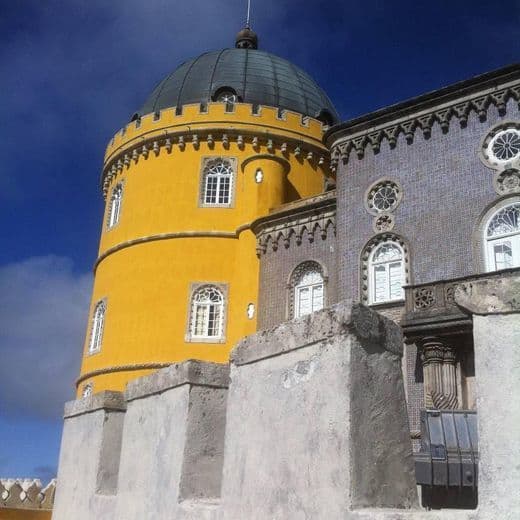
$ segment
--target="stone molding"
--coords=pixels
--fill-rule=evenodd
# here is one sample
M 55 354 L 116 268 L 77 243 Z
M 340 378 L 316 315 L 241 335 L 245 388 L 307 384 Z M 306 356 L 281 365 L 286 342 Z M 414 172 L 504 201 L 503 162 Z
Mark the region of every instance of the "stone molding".
M 129 169 L 132 163 L 136 164 L 141 160 L 147 160 L 153 156 L 158 156 L 162 153 L 183 153 L 188 145 L 195 150 L 199 150 L 201 142 L 205 142 L 211 151 L 217 142 L 221 143 L 225 150 L 229 150 L 232 145 L 236 145 L 239 150 L 244 150 L 245 146 L 250 145 L 257 153 L 264 147 L 274 158 L 276 153 L 281 154 L 280 159 L 285 159 L 289 154 L 315 165 L 325 167 L 330 163 L 328 150 L 316 145 L 286 136 L 277 136 L 270 133 L 265 133 L 228 127 L 220 128 L 202 129 L 195 131 L 186 130 L 185 126 L 182 130 L 174 130 L 170 128 L 163 129 L 160 134 L 149 136 L 142 136 L 112 155 L 104 166 L 101 178 L 103 196 L 105 200 L 111 183 L 123 169 Z M 275 132 L 276 128 L 270 131 Z
M 0 510 L 3 508 L 28 510 L 52 510 L 53 506 L 56 487 L 56 479 L 53 479 L 44 487 L 39 479 L 0 479 Z
M 115 391 L 103 391 L 98 393 L 87 396 L 83 398 L 67 402 L 65 405 L 64 416 L 65 419 L 101 410 L 120 412 L 126 411 L 126 404 L 123 393 Z
M 178 363 L 174 363 L 166 368 L 144 377 L 129 382 L 126 389 L 125 394 L 126 400 L 130 401 L 161 393 L 176 387 L 188 384 L 191 385 L 228 389 L 229 385 L 229 364 L 212 363 L 195 360 L 189 360 Z
M 256 220 L 250 225 L 257 238 L 257 257 L 265 254 L 270 246 L 272 251 L 277 251 L 281 244 L 286 249 L 293 244 L 300 245 L 306 240 L 311 244 L 319 235 L 324 241 L 331 232 L 335 237 L 336 229 L 336 203 L 335 190 L 319 196 L 299 201 L 293 205 L 289 204 L 284 206 L 267 216 Z
M 402 357 L 403 345 L 401 331 L 398 325 L 362 304 L 352 304 L 346 301 L 330 307 L 280 325 L 273 329 L 256 333 L 241 340 L 233 350 L 230 357 L 232 363 L 237 366 L 249 364 L 271 357 L 277 356 L 290 351 L 310 346 L 336 336 L 344 336 L 352 332 L 361 340 L 385 345 L 386 350 Z M 290 342 L 287 337 L 287 330 L 290 330 Z
M 417 131 L 421 131 L 425 139 L 430 138 L 434 125 L 438 125 L 443 133 L 448 133 L 452 122 L 457 120 L 464 129 L 471 113 L 476 113 L 482 123 L 486 121 L 489 107 L 495 106 L 501 115 L 505 115 L 507 102 L 512 99 L 518 102 L 520 108 L 520 80 L 516 78 L 497 86 L 497 80 L 493 81 L 489 78 L 486 85 L 477 85 L 472 88 L 456 89 L 457 85 L 446 88 L 455 90 L 442 96 L 444 89 L 374 113 L 346 123 L 325 135 L 325 141 L 331 145 L 331 171 L 336 170 L 340 160 L 346 164 L 354 152 L 360 161 L 368 148 L 375 154 L 379 153 L 382 143 L 386 142 L 391 149 L 396 147 L 398 139 L 404 138 L 408 144 L 413 144 Z M 518 76 L 518 67 L 513 67 L 508 76 Z M 468 94 L 463 91 L 471 90 Z
M 242 232 L 250 228 L 249 224 L 241 225 L 234 231 L 184 231 L 158 234 L 141 237 L 120 243 L 106 250 L 97 258 L 93 268 L 95 272 L 99 264 L 107 257 L 114 253 L 132 246 L 149 242 L 164 240 L 183 238 L 190 238 L 194 237 L 201 238 L 221 238 L 238 239 L 241 232 Z
M 111 366 L 99 369 L 94 370 L 83 374 L 76 380 L 76 388 L 84 381 L 92 377 L 117 372 L 127 371 L 150 370 L 159 369 L 164 368 L 170 366 L 173 362 L 150 362 L 152 363 L 131 364 L 115 366 Z

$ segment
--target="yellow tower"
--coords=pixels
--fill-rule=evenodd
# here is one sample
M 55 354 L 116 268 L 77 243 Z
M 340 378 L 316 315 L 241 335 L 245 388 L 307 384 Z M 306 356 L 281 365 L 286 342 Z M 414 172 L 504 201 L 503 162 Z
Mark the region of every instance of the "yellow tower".
M 102 186 L 106 203 L 81 372 L 78 382 L 78 395 L 109 389 L 122 390 L 128 381 L 176 361 L 192 358 L 225 363 L 233 346 L 242 337 L 255 331 L 259 269 L 252 223 L 282 204 L 322 193 L 329 153 L 322 143 L 323 129 L 337 120 L 337 115 L 327 96 L 306 73 L 285 60 L 257 49 L 257 37 L 248 27 L 238 34 L 235 48 L 206 53 L 181 65 L 157 86 L 141 110 L 110 141 L 104 159 Z

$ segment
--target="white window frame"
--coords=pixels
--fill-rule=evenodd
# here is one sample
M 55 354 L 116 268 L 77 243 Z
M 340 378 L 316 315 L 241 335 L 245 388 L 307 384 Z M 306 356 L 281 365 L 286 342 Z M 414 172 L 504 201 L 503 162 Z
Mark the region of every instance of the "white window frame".
M 189 305 L 188 322 L 188 329 L 186 337 L 186 341 L 190 342 L 211 343 L 221 343 L 225 341 L 225 326 L 227 303 L 227 291 L 220 284 L 208 283 L 194 284 L 193 283 Z M 204 330 L 202 334 L 198 332 L 197 316 L 199 316 L 200 308 L 209 308 L 219 306 L 218 317 L 218 327 L 217 334 L 209 334 L 210 330 L 210 310 L 206 313 L 203 312 L 204 323 L 203 328 Z M 216 291 L 219 294 L 221 301 L 217 303 L 205 302 L 198 302 L 197 297 L 202 293 L 208 290 Z
M 227 157 L 211 157 L 203 159 L 201 186 L 200 203 L 200 207 L 221 208 L 229 208 L 233 206 L 234 202 L 235 179 L 236 167 L 236 159 Z M 211 171 L 219 166 L 226 169 L 229 173 L 217 172 Z M 214 182 L 214 195 L 210 194 L 210 181 Z M 226 189 L 226 181 L 229 183 Z M 221 197 L 225 200 L 220 201 Z
M 309 269 L 303 273 L 294 288 L 294 317 L 299 318 L 308 314 L 315 312 L 324 308 L 324 279 L 322 273 L 316 269 Z M 301 306 L 301 301 L 304 291 L 309 291 L 310 311 L 308 312 L 302 311 Z M 312 273 L 316 273 L 322 280 L 318 282 L 308 283 L 303 283 L 305 277 Z M 317 291 L 321 288 L 321 305 L 317 304 L 316 297 Z
M 388 240 L 380 243 L 371 251 L 368 263 L 369 269 L 369 304 L 380 304 L 404 300 L 404 291 L 403 286 L 406 282 L 405 269 L 404 265 L 405 261 L 405 254 L 402 247 L 396 241 Z M 374 262 L 374 258 L 379 250 L 383 247 L 390 245 L 398 249 L 400 253 L 400 259 L 379 261 Z M 399 270 L 401 282 L 401 287 L 399 296 L 392 296 L 391 291 L 391 286 L 390 271 L 391 265 L 399 264 Z M 376 294 L 376 268 L 382 265 L 385 269 L 385 299 L 377 299 Z
M 488 230 L 494 218 L 500 213 L 510 207 L 515 205 L 519 205 L 520 201 L 514 201 L 501 207 L 492 213 L 490 217 L 488 218 L 483 230 L 483 240 L 485 244 L 485 249 L 486 271 L 489 272 L 516 267 L 520 267 L 520 228 L 515 231 L 494 236 L 488 238 Z M 495 248 L 501 245 L 508 245 L 511 249 L 511 265 L 497 268 Z
M 97 302 L 92 313 L 91 326 L 88 350 L 89 355 L 97 353 L 101 351 L 106 315 L 106 299 L 102 299 Z
M 123 183 L 119 181 L 112 190 L 108 207 L 107 219 L 106 226 L 108 230 L 112 229 L 113 227 L 117 225 L 120 219 L 123 193 Z

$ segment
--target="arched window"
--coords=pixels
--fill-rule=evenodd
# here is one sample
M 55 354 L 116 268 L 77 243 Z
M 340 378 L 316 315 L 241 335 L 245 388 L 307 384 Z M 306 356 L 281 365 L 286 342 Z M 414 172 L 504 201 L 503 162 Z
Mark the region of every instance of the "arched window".
M 324 308 L 324 279 L 322 266 L 314 261 L 308 261 L 301 264 L 294 270 L 292 275 L 289 289 L 291 293 L 290 296 L 290 316 L 296 318 L 306 315 Z
M 93 392 L 93 385 L 92 383 L 88 383 L 83 386 L 82 395 L 83 398 L 90 396 Z
M 520 202 L 515 202 L 504 207 L 493 214 L 485 228 L 486 254 L 486 266 L 488 271 L 492 271 L 515 267 L 520 267 Z
M 223 294 L 217 287 L 210 285 L 206 285 L 197 289 L 193 294 L 192 298 L 190 324 L 190 333 L 191 339 L 204 339 L 217 340 L 223 338 L 224 308 L 224 298 Z
M 217 159 L 207 162 L 203 174 L 204 183 L 203 196 L 203 204 L 213 206 L 229 206 L 232 200 L 233 168 L 229 161 L 222 159 Z
M 109 204 L 107 219 L 107 228 L 110 229 L 118 223 L 120 216 L 121 210 L 121 206 L 123 191 L 123 184 L 119 183 L 113 188 Z
M 106 310 L 106 304 L 104 300 L 100 300 L 96 305 L 92 317 L 92 322 L 89 346 L 89 353 L 94 353 L 100 351 L 101 347 L 104 325 Z
M 380 303 L 404 299 L 404 292 L 402 287 L 405 282 L 404 271 L 404 256 L 403 251 L 399 245 L 391 241 L 386 241 L 379 244 L 372 252 L 369 259 L 369 299 L 370 303 Z

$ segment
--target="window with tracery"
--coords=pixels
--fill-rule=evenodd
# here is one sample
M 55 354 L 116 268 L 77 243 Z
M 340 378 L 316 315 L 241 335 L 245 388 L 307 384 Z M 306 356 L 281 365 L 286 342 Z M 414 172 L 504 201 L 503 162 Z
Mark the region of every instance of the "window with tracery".
M 190 323 L 190 335 L 191 339 L 219 340 L 223 337 L 224 311 L 224 296 L 220 289 L 212 285 L 204 285 L 194 292 L 192 297 Z
M 394 242 L 386 241 L 378 245 L 372 252 L 369 260 L 370 282 L 369 291 L 370 299 L 370 303 L 380 303 L 404 299 L 404 292 L 402 288 L 404 281 L 404 256 L 401 247 Z
M 123 183 L 118 183 L 114 188 L 111 195 L 109 205 L 107 219 L 107 228 L 110 229 L 118 223 L 120 216 L 123 191 Z
M 291 278 L 290 313 L 291 317 L 297 318 L 317 311 L 324 307 L 324 279 L 322 267 L 316 262 L 312 261 L 302 263 L 295 269 Z
M 207 162 L 203 171 L 203 194 L 202 201 L 204 205 L 215 206 L 229 206 L 232 201 L 232 195 L 234 171 L 230 161 L 223 159 L 216 159 Z
M 485 231 L 487 266 L 487 271 L 492 271 L 515 267 L 520 267 L 520 202 L 515 202 L 500 209 L 491 217 L 486 227 Z
M 395 182 L 389 179 L 384 179 L 377 182 L 370 187 L 366 193 L 365 204 L 368 211 L 374 215 L 386 214 L 394 211 L 400 203 L 402 198 L 402 191 L 399 185 Z
M 492 154 L 498 161 L 506 162 L 516 158 L 520 155 L 520 131 L 514 127 L 500 132 L 491 140 L 489 147 Z
M 90 338 L 89 345 L 89 354 L 99 352 L 101 348 L 104 326 L 106 311 L 106 303 L 103 299 L 96 304 L 93 312 Z

